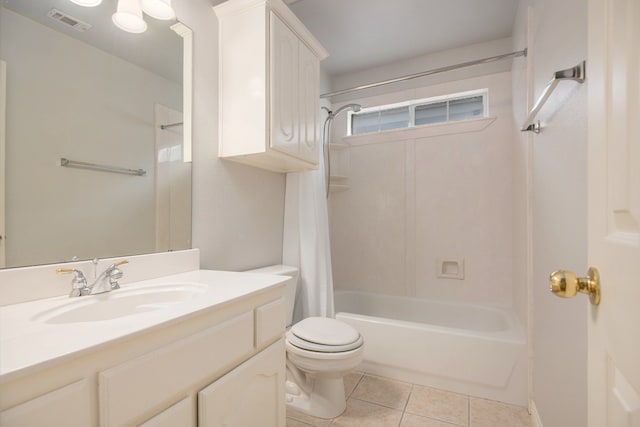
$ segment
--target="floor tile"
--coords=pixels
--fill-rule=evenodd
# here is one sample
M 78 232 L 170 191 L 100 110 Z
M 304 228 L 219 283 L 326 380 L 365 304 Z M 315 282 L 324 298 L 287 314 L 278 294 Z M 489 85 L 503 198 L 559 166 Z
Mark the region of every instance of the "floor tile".
M 400 423 L 400 427 L 457 427 L 453 424 L 452 424 L 430 418 L 423 417 L 415 414 L 405 413 Z
M 344 413 L 335 419 L 331 425 L 333 427 L 398 427 L 402 416 L 402 411 L 389 408 L 351 398 L 347 402 L 347 407 Z
M 286 421 L 286 427 L 311 427 L 313 426 L 296 420 L 295 419 L 287 418 Z
M 351 372 L 344 377 L 345 392 L 345 396 L 348 398 L 354 390 L 362 378 L 364 374 L 360 372 Z
M 530 416 L 526 408 L 522 407 L 489 400 L 471 397 L 470 400 L 470 427 L 529 427 L 532 425 Z
M 287 406 L 286 411 L 286 415 L 289 422 L 289 419 L 299 422 L 304 423 L 303 425 L 309 425 L 315 427 L 329 427 L 331 420 L 311 416 L 301 412 Z
M 406 412 L 451 423 L 462 426 L 468 426 L 469 412 L 469 400 L 467 396 L 422 386 L 414 385 L 406 408 Z
M 404 410 L 411 391 L 411 384 L 381 377 L 365 375 L 361 380 L 350 397 L 400 410 Z

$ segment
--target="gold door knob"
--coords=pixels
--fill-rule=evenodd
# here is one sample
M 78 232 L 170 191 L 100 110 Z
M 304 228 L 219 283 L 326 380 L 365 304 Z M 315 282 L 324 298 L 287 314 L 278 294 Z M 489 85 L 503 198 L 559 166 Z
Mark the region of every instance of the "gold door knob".
M 559 270 L 552 273 L 550 277 L 550 290 L 559 297 L 568 298 L 574 297 L 578 292 L 588 294 L 593 305 L 599 305 L 601 297 L 599 272 L 594 266 L 588 269 L 588 277 L 577 277 L 572 271 Z

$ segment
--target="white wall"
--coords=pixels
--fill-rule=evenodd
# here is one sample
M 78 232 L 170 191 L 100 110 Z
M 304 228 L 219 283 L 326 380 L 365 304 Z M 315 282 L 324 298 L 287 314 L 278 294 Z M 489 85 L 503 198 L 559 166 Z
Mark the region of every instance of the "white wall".
M 489 114 L 497 119 L 484 129 L 476 132 L 469 132 L 456 128 L 454 134 L 399 140 L 383 140 L 373 144 L 363 143 L 361 139 L 349 149 L 349 166 L 345 172 L 349 177 L 349 190 L 332 194 L 330 198 L 330 217 L 334 281 L 337 288 L 361 289 L 389 294 L 417 296 L 434 299 L 512 307 L 512 209 L 511 164 L 513 136 L 511 113 L 511 80 L 510 71 L 361 99 L 351 99 L 365 107 L 411 99 L 418 99 L 470 90 L 489 88 Z M 438 278 L 436 261 L 440 258 L 465 260 L 465 280 Z M 337 117 L 333 125 L 334 143 L 346 132 L 346 114 Z M 395 131 L 394 135 L 402 135 L 404 131 Z
M 211 6 L 221 1 L 197 0 L 174 0 L 173 4 L 179 19 L 194 31 L 193 88 L 193 246 L 201 249 L 202 268 L 238 270 L 281 262 L 285 180 L 283 174 L 272 173 L 223 160 L 217 159 L 218 145 L 218 23 Z
M 155 231 L 154 190 L 154 103 L 159 102 L 178 110 L 182 110 L 181 87 L 147 71 L 5 9 L 1 13 L 1 52 L 8 65 L 6 198 L 7 208 L 7 265 L 23 265 L 68 260 L 75 256 L 85 259 L 97 256 L 153 252 Z M 147 170 L 147 176 L 140 177 L 59 167 L 60 157 L 81 161 Z
M 584 275 L 587 269 L 586 244 L 586 86 L 571 82 L 564 82 L 558 87 L 560 94 L 551 98 L 540 114 L 545 126 L 539 135 L 523 137 L 513 163 L 531 167 L 533 263 L 532 281 L 532 342 L 533 348 L 532 399 L 542 424 L 546 427 L 586 426 L 587 377 L 586 368 L 586 313 L 588 298 L 562 299 L 553 296 L 548 289 L 548 274 L 557 269 L 568 269 Z M 555 71 L 573 66 L 586 58 L 587 15 L 585 2 L 578 0 L 557 1 L 549 0 L 521 0 L 515 31 L 521 36 L 527 32 L 526 7 L 531 5 L 532 21 L 529 59 L 532 72 L 529 82 L 536 97 Z M 524 100 L 529 89 L 524 83 L 520 66 L 519 78 L 514 84 L 516 125 L 521 125 Z M 516 183 L 522 192 L 528 191 L 523 185 L 524 178 L 521 174 Z M 530 149 L 526 147 L 526 138 L 531 138 Z
M 527 56 L 513 59 L 512 66 L 512 108 L 514 124 L 513 129 L 512 185 L 513 193 L 513 233 L 512 237 L 513 247 L 513 301 L 514 307 L 527 331 L 528 353 L 529 364 L 532 359 L 532 325 L 530 321 L 532 311 L 529 303 L 532 299 L 532 270 L 533 266 L 532 253 L 532 200 L 531 189 L 532 185 L 531 156 L 531 134 L 521 132 L 522 122 L 527 115 L 532 88 L 528 84 L 530 68 Z M 521 2 L 515 18 L 515 23 L 512 37 L 514 50 L 528 49 L 528 8 Z M 529 368 L 528 378 L 529 388 L 528 393 L 531 398 L 531 368 Z

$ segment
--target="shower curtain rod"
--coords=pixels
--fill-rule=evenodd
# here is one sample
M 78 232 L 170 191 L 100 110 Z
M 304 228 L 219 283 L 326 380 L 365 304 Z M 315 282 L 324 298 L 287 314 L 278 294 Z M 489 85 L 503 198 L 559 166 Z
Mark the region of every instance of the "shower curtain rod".
M 523 56 L 527 56 L 527 48 L 519 51 L 515 51 L 510 53 L 494 56 L 453 65 L 443 67 L 422 72 L 403 76 L 396 78 L 378 82 L 331 92 L 320 95 L 320 98 L 326 98 L 352 92 L 386 85 L 431 75 L 476 65 L 489 63 L 501 60 Z

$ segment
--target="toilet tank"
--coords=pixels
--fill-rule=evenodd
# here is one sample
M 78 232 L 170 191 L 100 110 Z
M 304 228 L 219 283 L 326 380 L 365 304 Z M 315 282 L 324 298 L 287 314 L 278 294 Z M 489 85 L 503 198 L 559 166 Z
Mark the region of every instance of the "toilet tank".
M 273 265 L 246 271 L 246 272 L 250 273 L 269 274 L 287 276 L 289 277 L 285 284 L 286 288 L 285 293 L 285 301 L 287 309 L 287 328 L 293 323 L 293 313 L 297 288 L 298 276 L 299 271 L 297 267 L 282 265 Z

